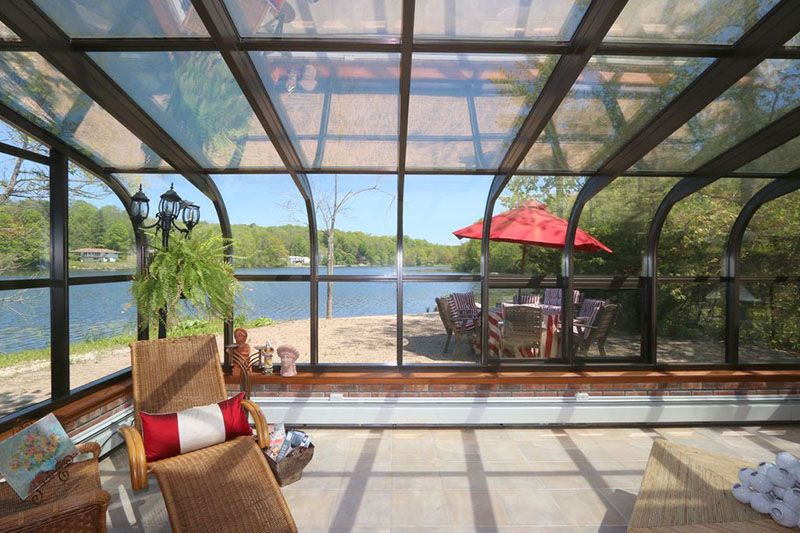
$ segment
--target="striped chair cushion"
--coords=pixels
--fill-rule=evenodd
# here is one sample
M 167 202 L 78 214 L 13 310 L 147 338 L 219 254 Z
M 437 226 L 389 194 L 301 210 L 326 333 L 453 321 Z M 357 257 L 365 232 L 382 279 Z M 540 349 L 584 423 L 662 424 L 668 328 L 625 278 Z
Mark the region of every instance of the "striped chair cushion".
M 607 303 L 603 300 L 586 299 L 583 302 L 580 310 L 576 319 L 581 319 L 582 323 L 590 326 L 594 324 L 597 315 L 601 307 Z M 584 330 L 584 337 L 588 336 L 590 331 L 588 328 Z
M 470 292 L 471 293 L 452 293 L 448 298 L 448 303 L 449 303 L 452 316 L 458 319 L 474 319 L 479 313 L 475 300 L 475 294 Z
M 530 305 L 535 305 L 540 303 L 540 295 L 536 294 L 518 294 L 513 296 L 513 304 Z
M 560 306 L 562 299 L 562 289 L 558 288 L 552 289 L 545 289 L 544 294 L 544 299 L 543 303 L 547 305 L 555 305 Z M 573 290 L 573 303 L 578 304 L 581 299 L 581 293 L 577 290 Z

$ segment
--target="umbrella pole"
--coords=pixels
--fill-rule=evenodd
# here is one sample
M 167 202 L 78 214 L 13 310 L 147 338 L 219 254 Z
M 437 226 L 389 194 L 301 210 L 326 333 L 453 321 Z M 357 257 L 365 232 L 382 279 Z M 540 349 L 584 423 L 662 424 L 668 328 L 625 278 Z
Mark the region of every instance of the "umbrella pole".
M 522 246 L 522 254 L 520 270 L 520 275 L 524 275 L 525 264 L 528 245 L 524 244 Z M 521 286 L 518 290 L 518 296 L 521 296 Z

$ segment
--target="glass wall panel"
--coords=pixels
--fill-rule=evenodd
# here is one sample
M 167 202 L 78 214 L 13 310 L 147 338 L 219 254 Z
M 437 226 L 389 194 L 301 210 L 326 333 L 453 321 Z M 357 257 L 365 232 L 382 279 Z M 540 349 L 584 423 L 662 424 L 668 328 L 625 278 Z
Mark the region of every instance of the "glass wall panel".
M 19 37 L 5 25 L 0 21 L 0 40 L 14 41 L 18 41 Z
M 596 358 L 641 358 L 641 339 L 643 291 L 639 289 L 580 289 L 581 303 L 577 305 L 574 317 L 575 325 L 574 346 L 577 357 Z M 603 302 L 601 309 L 595 309 L 599 302 Z
M 0 102 L 10 107 L 35 124 L 43 128 L 105 166 L 120 168 L 169 168 L 166 164 L 149 148 L 39 55 L 32 52 L 0 52 Z
M 776 4 L 777 0 L 744 1 L 740 0 L 704 0 L 693 2 L 675 2 L 671 0 L 629 0 L 625 7 L 607 34 L 605 41 L 633 41 L 720 44 L 732 44 L 738 39 Z
M 488 320 L 488 359 L 493 360 L 498 359 L 505 363 L 535 362 L 539 363 L 552 362 L 563 362 L 560 350 L 561 337 L 560 332 L 560 324 L 562 320 L 562 311 L 560 306 L 542 305 L 548 293 L 562 289 L 526 289 L 496 288 L 489 291 L 490 308 L 487 312 Z M 523 305 L 510 309 L 503 304 L 512 305 L 521 297 L 535 297 L 535 302 L 528 303 L 523 300 Z
M 68 241 L 70 276 L 90 276 L 106 274 L 134 274 L 137 262 L 133 224 L 118 197 L 97 177 L 74 165 L 70 165 L 69 180 Z
M 209 35 L 190 2 L 178 0 L 117 0 L 110 2 L 103 0 L 35 0 L 36 4 L 70 37 L 205 37 Z
M 395 0 L 327 0 L 320 2 L 313 0 L 224 0 L 229 12 L 237 27 L 239 34 L 245 37 L 302 37 L 306 38 L 325 37 L 359 38 L 374 37 L 400 37 L 402 22 L 402 2 Z
M 744 276 L 800 276 L 800 191 L 796 191 L 766 203 L 758 209 L 746 228 L 743 238 L 740 263 L 740 273 Z
M 800 307 L 800 286 L 796 283 L 743 283 L 740 288 L 740 337 L 739 360 L 743 363 L 755 363 L 772 362 L 797 363 L 800 358 L 800 325 L 797 320 L 797 311 Z
M 492 176 L 432 176 L 406 175 L 404 183 L 403 210 L 404 239 L 403 248 L 404 275 L 439 273 L 480 273 L 480 239 L 458 239 L 453 232 L 480 221 L 484 214 L 486 200 L 492 180 Z
M 797 137 L 746 165 L 737 170 L 747 172 L 789 172 L 800 168 L 800 137 Z
M 392 276 L 396 275 L 397 189 L 397 176 L 347 175 L 314 175 L 310 177 L 316 211 L 320 260 L 320 274 L 355 275 L 377 275 Z
M 216 52 L 106 52 L 89 54 L 131 97 L 138 104 L 203 167 L 247 168 L 252 167 L 283 167 L 280 159 L 220 54 Z
M 74 389 L 91 382 L 105 377 L 130 366 L 130 354 L 129 343 L 136 340 L 136 305 L 131 305 L 130 282 L 120 282 L 73 286 L 69 286 L 70 368 L 70 387 Z
M 540 139 L 534 145 L 522 164 L 522 168 L 533 170 L 595 170 L 614 152 L 699 75 L 711 62 L 711 58 L 682 58 L 595 56 L 589 62 L 545 129 Z
M 657 302 L 658 324 L 658 338 L 657 359 L 659 363 L 722 363 L 725 359 L 724 332 L 725 300 L 725 284 L 718 282 L 701 282 L 679 283 L 660 281 L 658 287 Z
M 30 151 L 44 155 L 49 155 L 49 148 L 42 143 L 34 139 L 12 125 L 7 123 L 0 119 L 0 142 Z
M 310 284 L 306 282 L 270 282 L 242 282 L 243 297 L 236 310 L 236 327 L 245 327 L 249 334 L 248 343 L 252 346 L 264 345 L 267 341 L 275 348 L 282 345 L 290 345 L 296 348 L 300 354 L 297 364 L 310 364 Z M 280 363 L 276 356 L 274 364 Z M 218 329 L 215 333 L 222 331 Z
M 288 54 L 252 51 L 251 55 L 294 145 L 307 166 L 328 168 L 347 167 L 394 169 L 397 165 L 397 153 L 399 85 L 399 54 L 353 53 L 334 52 L 328 53 L 311 53 L 295 52 Z
M 655 148 L 635 167 L 644 170 L 693 170 L 800 105 L 800 60 L 782 59 L 766 59 L 760 64 Z
M 413 54 L 409 110 L 407 168 L 472 169 L 490 169 L 498 166 L 511 141 L 523 122 L 557 60 L 558 56 L 421 54 Z
M 585 206 L 579 222 L 579 228 L 612 250 L 612 254 L 603 249 L 593 252 L 577 250 L 574 255 L 575 276 L 639 276 L 642 270 L 642 264 L 652 217 L 667 193 L 678 180 L 674 178 L 657 178 L 619 177 L 588 202 Z
M 396 315 L 397 289 L 395 282 L 339 282 L 331 283 L 319 283 L 319 363 L 324 364 L 344 363 L 351 364 L 388 364 L 395 365 L 397 361 Z M 328 291 L 332 286 L 332 298 L 331 315 L 327 314 L 326 306 Z
M 771 180 L 761 179 L 749 179 L 723 178 L 707 186 L 676 204 L 667 218 L 660 237 L 658 271 L 659 276 L 721 276 L 723 272 L 724 253 L 731 228 L 741 209 L 756 192 Z
M 49 288 L 0 291 L 0 417 L 10 414 L 31 404 L 50 398 L 51 387 L 50 370 L 50 307 Z
M 492 232 L 494 242 L 490 243 L 489 274 L 540 276 L 560 276 L 562 252 L 568 218 L 576 196 L 585 182 L 585 178 L 550 176 L 516 176 L 511 179 L 495 205 Z M 516 238 L 528 239 L 532 235 L 530 243 L 526 245 L 515 242 L 502 242 L 495 239 Z M 480 250 L 477 246 L 477 251 L 479 259 Z
M 49 195 L 49 167 L 0 153 L 0 279 L 20 279 L 49 277 L 50 259 Z
M 474 320 L 467 323 L 454 324 L 445 299 L 452 293 L 473 293 L 476 302 L 480 303 L 481 282 L 459 282 L 439 281 L 433 283 L 405 282 L 403 288 L 403 365 L 425 365 L 450 363 L 467 364 L 480 363 L 479 322 Z M 443 299 L 440 305 L 436 299 Z
M 485 2 L 478 0 L 461 0 L 457 3 L 447 0 L 417 0 L 415 9 L 414 34 L 416 38 L 493 39 L 519 39 L 565 41 L 570 40 L 589 4 L 588 0 L 500 0 L 492 2 Z

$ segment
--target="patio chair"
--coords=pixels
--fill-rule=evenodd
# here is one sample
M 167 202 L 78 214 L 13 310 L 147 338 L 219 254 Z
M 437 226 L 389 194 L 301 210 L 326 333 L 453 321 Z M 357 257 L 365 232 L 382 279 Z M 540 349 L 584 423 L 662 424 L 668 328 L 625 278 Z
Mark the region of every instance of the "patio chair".
M 543 305 L 560 306 L 562 305 L 562 289 L 558 288 L 549 288 L 544 290 Z M 582 300 L 582 294 L 577 290 L 573 290 L 573 303 L 576 307 L 580 305 Z
M 591 346 L 596 343 L 601 356 L 606 357 L 605 345 L 609 332 L 615 323 L 619 308 L 619 306 L 614 304 L 603 304 L 597 310 L 593 321 L 585 323 L 581 322 L 575 322 L 573 329 L 573 352 L 586 354 Z
M 513 305 L 503 304 L 503 318 L 502 341 L 504 349 L 509 349 L 516 353 L 521 353 L 526 349 L 533 349 L 534 357 L 540 349 L 542 329 L 542 317 L 541 308 L 525 305 Z
M 579 322 L 587 324 L 591 324 L 594 323 L 597 313 L 602 306 L 606 304 L 605 300 L 586 299 L 582 302 L 581 307 L 574 320 L 575 322 Z
M 539 294 L 514 294 L 512 300 L 513 304 L 522 305 L 536 305 L 540 303 L 541 298 Z
M 435 300 L 439 314 L 447 334 L 447 337 L 444 348 L 443 353 L 446 353 L 450 343 L 451 337 L 455 334 L 455 348 L 454 353 L 458 353 L 461 337 L 465 335 L 469 337 L 476 332 L 479 326 L 479 319 L 466 318 L 460 319 L 454 313 L 447 296 L 443 298 L 436 298 Z

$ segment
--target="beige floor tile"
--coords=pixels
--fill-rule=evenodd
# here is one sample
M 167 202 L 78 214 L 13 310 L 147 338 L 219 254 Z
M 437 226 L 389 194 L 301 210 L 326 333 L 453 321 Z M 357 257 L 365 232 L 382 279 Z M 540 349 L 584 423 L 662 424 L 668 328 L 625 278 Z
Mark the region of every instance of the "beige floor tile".
M 647 462 L 645 461 L 620 461 L 618 462 L 596 463 L 592 464 L 598 471 L 607 488 L 614 489 L 636 489 L 640 486 L 641 482 Z
M 436 459 L 436 453 L 433 439 L 425 440 L 411 440 L 393 439 L 392 448 L 392 458 L 395 464 L 401 464 L 405 462 L 422 462 L 428 460 Z
M 596 526 L 605 525 L 609 526 L 626 525 L 628 521 L 621 516 L 614 506 L 601 495 L 599 491 L 592 489 L 575 490 L 571 489 L 552 491 L 553 496 L 564 514 L 568 523 L 575 526 Z
M 391 527 L 392 490 L 359 491 L 341 490 L 335 506 L 331 523 L 331 527 Z
M 391 522 L 394 527 L 404 526 L 411 527 L 444 527 L 450 523 L 446 505 L 444 492 L 440 490 L 393 490 L 391 495 L 392 501 Z
M 397 490 L 428 490 L 435 491 L 442 490 L 443 486 L 440 475 L 441 462 L 437 460 L 422 462 L 404 462 L 392 461 L 392 489 Z
M 567 521 L 550 490 L 498 490 L 494 491 L 501 502 L 511 525 L 524 526 L 567 525 Z
M 348 464 L 342 474 L 338 488 L 343 491 L 347 490 L 356 491 L 381 490 L 390 490 L 392 487 L 392 467 L 390 462 L 374 462 L 369 464 L 356 462 L 355 464 Z
M 394 442 L 424 441 L 432 441 L 434 437 L 431 429 L 392 429 L 392 438 Z
M 440 478 L 444 489 L 459 490 L 489 490 L 488 475 L 483 463 L 478 462 L 456 461 L 442 461 L 439 467 Z
M 469 526 L 488 527 L 508 525 L 509 521 L 504 509 L 497 495 L 491 491 L 485 490 L 444 490 L 450 523 L 455 526 Z
M 339 495 L 339 490 L 308 489 L 304 491 L 288 491 L 284 492 L 284 496 L 295 520 L 298 527 L 329 527 Z
M 501 441 L 487 440 L 478 442 L 478 450 L 484 462 L 498 462 L 515 463 L 520 464 L 525 462 L 526 458 L 515 441 Z
M 603 489 L 607 486 L 605 481 L 603 480 L 602 475 L 592 463 L 584 462 L 577 463 L 567 462 L 553 462 L 549 463 L 538 463 L 539 467 L 536 473 L 540 480 L 543 487 L 547 489 L 586 489 L 598 487 Z
M 627 521 L 630 519 L 637 496 L 638 490 L 634 489 L 598 489 L 597 491 L 606 501 L 610 503 L 619 514 Z
M 528 463 L 483 463 L 487 488 L 490 490 L 518 490 L 523 492 L 532 490 L 545 488 L 542 483 L 541 479 L 536 473 L 535 465 Z
M 562 447 L 558 439 L 538 439 L 534 440 L 517 442 L 518 447 L 527 461 L 536 462 L 567 461 L 572 461 L 576 451 L 574 448 L 566 448 Z

